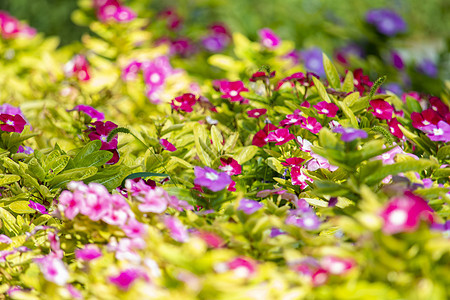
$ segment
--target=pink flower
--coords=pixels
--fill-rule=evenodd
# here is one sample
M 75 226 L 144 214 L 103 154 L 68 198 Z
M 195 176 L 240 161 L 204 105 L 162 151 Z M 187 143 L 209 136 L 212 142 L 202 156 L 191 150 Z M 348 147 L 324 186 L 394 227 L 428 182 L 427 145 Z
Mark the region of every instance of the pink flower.
M 299 136 L 297 136 L 296 140 L 300 147 L 303 152 L 311 152 L 312 143 L 309 141 Z
M 422 128 L 423 131 L 427 133 L 427 135 L 432 141 L 436 141 L 449 142 L 450 140 L 450 126 L 447 122 L 443 121 L 439 121 L 437 125 L 429 125 Z
M 261 116 L 266 114 L 267 113 L 267 109 L 255 109 L 247 111 L 248 116 L 252 118 L 259 118 Z
M 0 34 L 3 38 L 8 39 L 16 38 L 21 36 L 31 38 L 36 35 L 36 30 L 24 24 L 22 24 L 15 18 L 10 15 L 4 11 L 0 11 Z
M 59 199 L 58 207 L 60 211 L 64 212 L 64 216 L 68 219 L 71 220 L 75 218 L 79 213 L 80 211 L 80 207 L 83 205 L 82 200 L 83 202 L 82 197 L 80 197 L 74 193 L 72 193 L 69 190 L 65 190 L 60 194 Z
M 291 75 L 280 80 L 275 88 L 275 90 L 279 90 L 284 83 L 289 82 L 290 82 L 292 88 L 293 87 L 294 87 L 297 82 L 301 84 L 299 85 L 305 85 L 305 86 L 309 85 L 308 82 L 307 77 L 305 77 L 304 73 L 298 72 Z
M 90 70 L 89 64 L 85 56 L 81 55 L 75 55 L 64 67 L 64 69 L 66 76 L 71 77 L 75 77 L 80 81 L 86 81 L 90 80 Z
M 255 82 L 259 80 L 260 80 L 268 84 L 269 83 L 269 79 L 274 77 L 276 73 L 275 71 L 268 73 L 267 73 L 264 71 L 259 71 L 254 73 L 253 73 L 251 77 L 249 79 L 250 82 Z
M 230 261 L 226 263 L 220 263 L 215 266 L 215 270 L 218 272 L 225 272 L 230 270 L 233 271 L 235 277 L 240 278 L 248 278 L 255 274 L 257 266 L 255 262 L 249 258 L 240 256 L 242 257 L 237 257 Z
M 306 181 L 314 182 L 313 181 L 313 179 L 312 179 L 303 173 L 303 168 L 299 167 L 293 167 L 290 174 L 291 176 L 291 181 L 293 185 L 300 185 L 300 189 L 305 189 L 308 185 Z
M 104 0 L 102 1 L 94 1 L 94 5 L 97 9 L 97 16 L 100 21 L 105 22 L 112 20 L 122 23 L 128 22 L 136 18 L 136 14 L 129 8 L 121 5 L 118 0 Z
M 173 152 L 177 150 L 176 147 L 165 139 L 160 139 L 160 143 L 163 148 L 164 149 L 168 151 Z
M 237 175 L 241 174 L 242 170 L 242 168 L 240 164 L 234 159 L 230 157 L 228 158 L 221 158 L 220 161 L 222 165 L 220 166 L 219 167 L 220 170 L 227 173 L 227 174 L 231 176 L 233 175 Z
M 186 242 L 189 238 L 188 232 L 187 231 L 183 224 L 181 223 L 179 219 L 173 216 L 166 216 L 164 219 L 165 226 L 169 229 L 170 233 L 170 236 L 175 240 L 182 243 Z
M 305 121 L 305 117 L 302 116 L 300 110 L 295 110 L 293 114 L 286 115 L 286 118 L 280 122 L 280 126 L 287 127 L 289 127 L 293 125 L 300 125 Z
M 260 209 L 264 206 L 263 204 L 257 201 L 252 200 L 243 198 L 245 199 L 241 199 L 238 208 L 236 209 L 242 211 L 246 214 L 249 215 L 254 213 Z
M 308 206 L 310 205 L 306 205 L 300 209 L 292 210 L 290 211 L 288 216 L 284 222 L 288 225 L 292 225 L 309 230 L 315 230 L 319 228 L 320 224 L 320 220 L 317 216 L 315 212 Z M 305 202 L 307 201 L 302 200 Z
M 62 261 L 62 260 L 58 258 L 51 254 L 40 258 L 35 258 L 34 260 L 38 265 L 46 280 L 50 281 L 60 286 L 65 285 L 69 279 L 69 274 L 66 267 Z
M 140 222 L 133 218 L 132 218 L 128 220 L 127 224 L 123 225 L 122 228 L 124 232 L 129 238 L 142 237 L 146 234 L 147 230 L 144 224 Z
M 414 231 L 418 228 L 420 220 L 423 219 L 429 222 L 433 223 L 433 210 L 424 199 L 416 195 L 409 191 L 406 191 L 403 196 L 395 197 L 388 202 L 380 214 L 384 221 L 383 232 L 387 234 L 395 234 L 401 232 L 410 232 Z
M 83 112 L 84 113 L 93 119 L 94 119 L 97 121 L 103 121 L 104 119 L 104 114 L 98 111 L 92 107 L 87 105 L 77 105 L 71 110 L 67 110 L 70 111 L 74 111 L 74 110 Z
M 199 231 L 195 233 L 195 235 L 200 237 L 201 239 L 205 241 L 208 246 L 212 248 L 221 248 L 225 243 L 223 239 L 218 235 L 217 234 L 205 231 Z
M 264 128 L 256 133 L 254 137 L 253 136 L 252 145 L 254 145 L 260 147 L 261 147 L 265 146 L 268 142 L 268 135 L 270 132 L 278 129 L 277 127 L 269 123 L 270 124 L 266 124 Z
M 423 130 L 421 129 L 424 127 L 430 125 L 437 125 L 441 118 L 434 110 L 430 108 L 425 110 L 420 113 L 414 112 L 411 113 L 412 126 L 415 128 Z
M 380 99 L 378 99 L 370 101 L 370 106 L 369 111 L 372 111 L 372 114 L 377 118 L 383 120 L 388 120 L 392 119 L 393 108 L 389 103 L 384 100 Z
M 186 93 L 181 96 L 177 97 L 176 98 L 172 100 L 171 107 L 176 110 L 181 110 L 187 112 L 192 112 L 193 110 L 192 106 L 194 106 L 197 102 L 198 100 L 193 93 Z
M 333 256 L 327 256 L 322 258 L 321 263 L 322 267 L 328 272 L 331 274 L 336 275 L 342 275 L 350 271 L 355 265 L 355 264 L 354 260 L 350 258 L 346 259 Z
M 282 128 L 271 132 L 268 135 L 268 141 L 271 142 L 276 142 L 275 146 L 276 145 L 281 145 L 286 143 L 289 141 L 294 139 L 295 137 L 292 133 L 291 135 L 288 128 Z
M 82 260 L 85 261 L 90 261 L 98 258 L 102 256 L 102 253 L 100 249 L 96 245 L 92 244 L 86 244 L 83 249 L 79 249 L 75 250 L 75 255 L 76 259 Z
M 308 171 L 315 171 L 319 169 L 327 169 L 332 172 L 338 169 L 338 167 L 330 164 L 328 160 L 325 158 L 321 156 L 314 153 L 311 153 L 311 156 L 314 158 L 308 162 L 307 167 Z
M 441 117 L 446 117 L 447 115 L 450 111 L 449 107 L 440 99 L 437 97 L 431 97 L 429 100 L 430 105 L 431 109 L 432 109 L 438 113 Z
M 165 190 L 159 187 L 155 187 L 157 188 L 151 189 L 152 188 L 146 189 L 143 193 L 139 193 L 135 198 L 142 203 L 138 205 L 138 209 L 142 212 L 147 213 L 151 212 L 152 213 L 163 213 L 167 208 L 169 200 L 169 196 Z
M 258 31 L 258 33 L 261 40 L 261 44 L 265 47 L 272 50 L 278 47 L 281 42 L 280 38 L 270 29 L 268 28 L 264 28 Z
M 392 119 L 387 121 L 387 123 L 389 127 L 391 133 L 398 138 L 401 139 L 404 137 L 403 133 L 399 127 L 399 125 L 401 125 L 396 118 L 392 118 Z
M 135 61 L 131 61 L 122 71 L 122 75 L 121 76 L 124 81 L 131 81 L 136 79 L 139 72 L 141 68 L 142 63 L 139 62 L 134 60 Z
M 142 278 L 148 281 L 149 281 L 149 279 L 147 275 L 141 270 L 132 268 L 130 268 L 120 272 L 118 275 L 109 277 L 109 281 L 114 284 L 120 289 L 124 291 L 125 291 L 129 290 L 133 283 L 138 279 Z
M 354 76 L 354 81 L 356 89 L 359 91 L 360 95 L 363 95 L 363 93 L 370 90 L 373 85 L 374 84 L 370 81 L 369 76 L 365 75 L 363 75 L 363 70 L 361 69 L 357 69 L 353 72 Z
M 283 161 L 281 164 L 285 166 L 293 166 L 291 167 L 297 166 L 301 166 L 301 165 L 304 161 L 304 159 L 297 157 L 293 157 L 291 158 L 287 158 L 284 163 Z
M 12 241 L 10 237 L 9 237 L 4 234 L 0 234 L 0 243 L 5 244 L 10 244 Z
M 206 187 L 212 191 L 216 192 L 222 190 L 228 186 L 232 181 L 230 177 L 227 173 L 222 172 L 218 172 L 208 167 L 203 168 L 196 166 L 194 169 L 195 178 L 194 183 L 201 186 Z
M 328 117 L 335 117 L 339 108 L 335 104 L 326 102 L 327 101 L 322 101 L 313 106 L 318 112 L 320 114 L 324 114 Z
M 5 114 L 0 114 L 0 120 L 5 123 L 0 125 L 0 129 L 3 131 L 10 132 L 15 132 L 20 133 L 23 131 L 24 127 L 26 124 L 26 122 L 20 114 L 13 115 Z
M 243 85 L 245 84 L 241 81 L 237 81 L 231 82 L 223 80 L 224 81 L 220 81 L 220 90 L 224 95 L 220 96 L 225 99 L 229 99 L 231 102 L 242 101 L 245 99 L 239 94 L 242 92 L 246 92 L 249 90 Z
M 309 117 L 306 119 L 304 119 L 301 125 L 301 127 L 310 131 L 311 133 L 316 134 L 322 129 L 322 125 L 313 117 Z

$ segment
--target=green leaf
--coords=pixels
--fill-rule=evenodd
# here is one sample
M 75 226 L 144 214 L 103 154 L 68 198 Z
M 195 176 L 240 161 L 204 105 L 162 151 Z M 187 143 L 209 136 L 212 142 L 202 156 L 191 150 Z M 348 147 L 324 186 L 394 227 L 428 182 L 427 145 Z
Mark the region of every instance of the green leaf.
M 434 178 L 438 178 L 447 177 L 447 179 L 450 175 L 450 168 L 440 168 L 435 170 L 432 175 Z
M 86 181 L 91 182 L 95 182 L 103 185 L 109 190 L 115 189 L 121 184 L 125 177 L 131 173 L 131 168 L 121 165 L 119 166 L 113 166 L 109 168 L 105 169 L 91 177 Z
M 86 179 L 95 175 L 98 171 L 97 167 L 80 167 L 82 168 L 78 168 L 67 170 L 56 176 L 48 183 L 49 187 L 53 188 L 57 188 L 65 186 L 68 182 L 73 181 L 80 181 Z
M 144 172 L 136 172 L 138 173 L 133 173 L 126 176 L 123 180 L 121 186 L 124 187 L 125 185 L 126 180 L 130 179 L 141 178 L 156 177 L 169 177 L 169 175 L 167 174 L 162 173 Z
M 11 232 L 13 232 L 17 234 L 19 234 L 19 228 L 17 224 L 16 219 L 12 214 L 3 208 L 0 207 L 0 219 L 2 220 L 3 224 L 4 227 Z
M 43 181 L 45 178 L 45 177 L 47 174 L 41 165 L 36 158 L 33 157 L 29 162 L 28 165 L 28 173 L 32 176 L 39 180 L 39 181 Z
M 339 143 L 339 141 L 335 134 L 331 132 L 328 128 L 323 127 L 320 131 L 319 134 L 319 143 L 322 147 L 326 148 L 335 149 Z
M 61 155 L 59 150 L 55 149 L 49 154 L 48 154 L 45 160 L 44 166 L 49 166 L 55 159 Z M 46 167 L 47 171 L 49 168 L 50 167 Z
M 324 86 L 320 80 L 313 76 L 312 77 L 313 81 L 316 88 L 321 99 L 329 103 L 331 103 L 331 101 L 328 95 Z
M 233 157 L 239 162 L 237 163 L 241 164 L 241 165 L 248 161 L 254 157 L 258 151 L 258 148 L 259 147 L 251 145 L 253 146 L 249 146 L 242 148 L 238 154 Z
M 211 128 L 211 137 L 213 144 L 213 150 L 217 153 L 221 153 L 221 152 L 223 148 L 222 141 L 223 143 L 223 137 L 219 130 L 218 131 L 217 126 L 213 125 Z
M 355 91 L 354 90 L 354 78 L 353 74 L 349 69 L 345 77 L 342 87 L 342 91 L 347 93 Z
M 370 91 L 369 96 L 369 102 L 373 97 L 374 95 L 382 84 L 383 84 L 387 77 L 387 76 L 384 75 L 384 76 L 378 78 L 374 83 Z
M 35 210 L 29 207 L 29 201 L 15 201 L 8 206 L 9 209 L 15 213 L 20 214 L 31 213 L 35 213 Z
M 194 127 L 195 146 L 196 146 L 197 153 L 200 159 L 204 165 L 211 167 L 214 158 L 212 154 L 212 150 L 207 145 L 207 143 L 210 143 L 210 139 L 204 127 L 200 124 L 195 124 Z
M 422 108 L 419 102 L 415 99 L 409 96 L 406 96 L 406 104 L 407 108 L 410 113 L 415 112 L 416 112 L 420 113 L 422 110 Z
M 102 144 L 100 140 L 94 140 L 85 145 L 78 153 L 73 159 L 75 166 L 79 166 L 77 165 L 85 158 L 89 155 L 99 150 L 100 150 Z
M 21 177 L 17 175 L 5 174 L 0 174 L 0 186 L 5 186 L 12 183 L 19 181 L 21 178 Z
M 76 166 L 79 167 L 89 167 L 93 166 L 98 167 L 102 166 L 107 162 L 113 157 L 113 153 L 109 151 L 104 150 L 100 150 L 100 151 L 95 152 L 88 155 L 79 162 Z
M 327 54 L 323 53 L 323 62 L 324 68 L 328 81 L 329 82 L 331 87 L 337 90 L 341 89 L 340 88 L 340 80 L 339 75 L 334 65 L 333 64 L 326 55 Z
M 238 139 L 239 135 L 239 133 L 233 133 L 233 134 L 229 136 L 225 143 L 224 148 L 223 146 L 223 151 L 225 154 L 228 150 L 233 151 L 234 148 Z
M 267 160 L 267 165 L 275 171 L 280 174 L 284 174 L 283 173 L 286 168 L 286 167 L 283 166 L 280 161 L 273 157 L 269 157 Z
M 65 168 L 68 163 L 70 159 L 71 158 L 67 155 L 62 155 L 53 160 L 49 165 L 48 168 L 51 173 L 55 175 L 59 174 Z
M 440 147 L 437 153 L 437 158 L 441 160 L 444 160 L 450 157 L 450 145 Z
M 435 166 L 435 162 L 425 159 L 420 159 L 413 161 L 405 161 L 399 162 L 392 164 L 383 166 L 376 171 L 376 172 L 365 178 L 365 182 L 369 185 L 377 184 L 383 179 L 389 175 L 395 175 L 404 172 L 415 171 L 419 172 L 427 168 Z
M 352 110 L 343 102 L 339 103 L 339 104 L 345 116 L 349 119 L 351 124 L 353 128 L 359 128 L 358 126 L 358 122 Z

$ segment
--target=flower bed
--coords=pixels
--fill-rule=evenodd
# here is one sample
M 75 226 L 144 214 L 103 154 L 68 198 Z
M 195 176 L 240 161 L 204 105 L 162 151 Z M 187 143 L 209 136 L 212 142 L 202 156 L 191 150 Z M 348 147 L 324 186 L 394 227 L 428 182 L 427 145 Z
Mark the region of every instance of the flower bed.
M 252 40 L 237 32 L 232 33 L 225 24 L 214 23 L 198 31 L 195 24 L 185 23 L 176 10 L 168 9 L 145 19 L 146 11 L 136 0 L 129 6 L 115 0 L 81 1 L 73 20 L 90 26 L 91 34 L 83 37 L 81 43 L 58 48 L 55 38 L 46 38 L 5 12 L 0 12 L 0 92 L 0 170 L 0 225 L 0 292 L 12 299 L 243 299 L 446 299 L 449 295 L 450 240 L 449 235 L 450 118 L 448 84 L 442 89 L 438 66 L 427 60 L 408 62 L 390 48 L 395 38 L 407 31 L 407 23 L 395 11 L 384 9 L 367 11 L 364 27 L 381 44 L 368 56 L 357 46 L 336 49 L 334 62 L 318 48 L 296 50 L 293 43 L 281 39 L 270 27 L 258 30 L 259 40 Z M 409 86 L 418 80 L 418 93 Z M 383 52 L 389 53 L 389 59 L 383 63 Z

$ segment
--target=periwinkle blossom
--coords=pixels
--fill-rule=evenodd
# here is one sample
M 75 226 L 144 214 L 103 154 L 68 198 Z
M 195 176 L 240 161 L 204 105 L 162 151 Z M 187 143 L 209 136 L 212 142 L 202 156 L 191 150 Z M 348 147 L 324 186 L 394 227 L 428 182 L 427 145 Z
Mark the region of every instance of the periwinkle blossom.
M 0 11 L 0 36 L 6 39 L 10 39 L 22 37 L 31 38 L 36 35 L 36 29 L 33 28 L 21 23 L 15 18 L 4 11 Z
M 450 124 L 444 121 L 439 121 L 437 125 L 428 125 L 423 127 L 422 129 L 432 141 L 450 142 Z
M 318 134 L 321 129 L 322 129 L 322 125 L 313 117 L 308 117 L 303 120 L 301 125 L 300 126 L 305 129 L 309 130 L 310 132 L 314 134 Z
M 320 114 L 324 114 L 328 117 L 332 117 L 331 118 L 335 117 L 339 109 L 338 106 L 333 103 L 329 103 L 325 101 L 322 101 L 313 106 L 317 111 Z
M 70 277 L 67 269 L 62 260 L 51 254 L 43 257 L 33 259 L 35 260 L 33 261 L 38 265 L 46 280 L 50 281 L 60 286 L 62 286 L 66 284 Z
M 236 160 L 231 157 L 227 158 L 222 158 L 220 159 L 221 165 L 219 168 L 221 171 L 225 172 L 229 175 L 231 176 L 233 175 L 237 175 L 241 174 L 242 170 L 242 166 Z
M 349 64 L 350 62 L 350 58 L 353 57 L 363 58 L 365 54 L 363 49 L 359 45 L 354 43 L 350 43 L 350 44 L 338 49 L 335 54 L 336 60 L 341 63 L 345 65 Z
M 396 95 L 401 95 L 403 92 L 402 86 L 401 85 L 397 83 L 392 82 L 384 85 L 384 89 L 393 93 Z
M 188 241 L 189 237 L 187 229 L 185 227 L 177 217 L 171 216 L 165 216 L 164 218 L 164 222 L 165 226 L 169 229 L 170 236 L 175 240 L 182 243 Z
M 137 206 L 139 210 L 144 213 L 163 213 L 167 209 L 169 201 L 169 196 L 165 190 L 160 187 L 157 187 L 153 189 L 148 188 L 139 192 L 134 198 L 141 203 Z
M 277 48 L 280 44 L 281 40 L 271 29 L 267 28 L 264 28 L 258 31 L 258 32 L 261 42 L 262 45 L 267 48 L 272 50 Z
M 313 182 L 313 179 L 304 174 L 303 169 L 302 167 L 293 167 L 291 170 L 290 174 L 291 178 L 291 181 L 293 185 L 299 185 L 300 187 L 300 189 L 305 189 L 308 185 L 306 181 Z
M 315 258 L 308 257 L 293 265 L 293 270 L 299 273 L 303 276 L 307 278 L 310 283 L 314 286 L 320 286 L 326 283 L 329 277 L 329 273 L 325 269 L 321 267 L 319 263 Z
M 421 130 L 426 126 L 433 125 L 437 125 L 441 119 L 441 118 L 437 112 L 431 108 L 425 110 L 420 113 L 416 112 L 412 112 L 410 117 L 411 117 L 413 127 Z
M 181 110 L 185 112 L 192 112 L 193 110 L 192 106 L 193 107 L 199 100 L 194 94 L 190 93 L 186 93 L 182 95 L 173 99 L 171 103 L 171 108 L 177 111 Z
M 28 206 L 33 209 L 37 211 L 42 214 L 48 214 L 47 210 L 45 206 L 39 203 L 35 202 L 31 200 L 30 201 Z
M 276 145 L 282 145 L 295 138 L 295 136 L 294 135 L 290 133 L 288 128 L 282 128 L 271 132 L 268 135 L 268 141 L 271 142 L 276 142 L 275 146 Z
M 4 234 L 0 234 L 0 243 L 5 244 L 10 244 L 12 241 L 10 237 L 9 237 Z
M 384 120 L 388 120 L 392 119 L 392 115 L 394 110 L 392 106 L 386 101 L 381 99 L 374 99 L 376 100 L 372 100 L 369 102 L 370 106 L 369 111 L 371 111 L 374 116 L 379 119 Z
M 222 190 L 228 186 L 232 181 L 230 177 L 227 173 L 223 172 L 218 172 L 212 168 L 206 167 L 202 168 L 197 166 L 194 169 L 195 178 L 194 180 L 194 184 L 205 187 L 209 189 L 214 192 Z
M 24 146 L 20 145 L 18 148 L 18 149 L 17 153 L 32 154 L 34 153 L 34 149 L 28 146 Z
M 370 80 L 369 76 L 363 74 L 363 69 L 359 68 L 359 69 L 354 70 L 353 74 L 354 76 L 354 85 L 360 94 L 361 95 L 370 90 L 373 85 L 373 84 Z
M 243 212 L 248 215 L 252 214 L 261 209 L 264 205 L 261 203 L 257 201 L 249 199 L 241 199 L 238 206 L 237 210 L 239 210 Z
M 297 157 L 286 158 L 285 162 L 281 162 L 282 165 L 285 166 L 293 166 L 291 167 L 297 166 L 301 166 L 305 159 L 304 159 Z
M 100 150 L 107 150 L 113 153 L 113 157 L 106 164 L 113 164 L 117 163 L 119 159 L 119 155 L 117 150 L 118 142 L 118 138 L 116 134 L 110 141 L 107 141 L 107 138 L 110 132 L 118 127 L 115 123 L 109 121 L 105 122 L 97 121 L 91 124 L 95 126 L 87 130 L 91 133 L 87 134 L 91 141 L 96 140 L 100 140 L 102 144 Z
M 142 223 L 133 218 L 130 218 L 125 225 L 121 226 L 121 227 L 123 231 L 129 238 L 144 237 L 147 232 L 147 230 L 146 226 Z
M 73 109 L 67 111 L 79 111 L 84 113 L 93 119 L 94 119 L 97 121 L 103 121 L 104 119 L 105 118 L 103 113 L 90 106 L 86 105 L 78 105 L 73 108 Z
M 241 81 L 234 81 L 230 82 L 230 81 L 229 81 L 224 80 L 220 81 L 220 91 L 224 94 L 220 97 L 224 99 L 229 99 L 231 102 L 244 101 L 244 97 L 239 94 L 242 92 L 248 92 L 249 90 L 245 87 L 243 82 Z
M 370 24 L 374 25 L 378 32 L 384 35 L 389 36 L 394 36 L 399 33 L 405 32 L 407 28 L 406 24 L 402 17 L 395 12 L 391 10 L 387 9 L 375 9 L 367 12 L 366 17 L 366 21 Z
M 437 66 L 432 60 L 428 59 L 423 59 L 417 66 L 417 70 L 421 73 L 429 77 L 433 78 L 437 78 L 438 74 L 438 70 Z
M 85 56 L 83 55 L 75 55 L 64 67 L 64 71 L 67 77 L 74 77 L 80 81 L 82 82 L 89 81 L 91 77 L 90 72 L 90 67 L 88 62 Z
M 266 114 L 267 113 L 267 109 L 255 109 L 247 111 L 247 115 L 251 118 L 258 118 Z
M 79 260 L 88 261 L 94 260 L 102 256 L 102 253 L 99 247 L 94 244 L 87 244 L 81 249 L 79 249 L 75 250 L 75 258 Z
M 318 48 L 311 48 L 301 51 L 301 55 L 302 59 L 304 62 L 306 69 L 317 74 L 322 77 L 325 76 L 325 72 L 323 64 L 323 57 L 322 50 Z
M 320 263 L 323 268 L 328 272 L 331 274 L 336 275 L 343 275 L 347 273 L 352 269 L 354 268 L 356 264 L 354 260 L 350 258 L 342 258 L 334 256 L 326 256 L 321 259 Z
M 400 122 L 398 122 L 397 118 L 392 118 L 392 119 L 387 121 L 387 124 L 391 133 L 398 138 L 401 139 L 405 136 L 404 135 L 399 126 L 400 124 L 401 126 Z
M 293 114 L 289 114 L 281 121 L 280 122 L 280 126 L 287 127 L 289 127 L 295 125 L 300 125 L 304 122 L 305 118 L 305 117 L 301 115 L 301 111 L 299 110 L 295 110 Z
M 113 20 L 117 22 L 124 23 L 129 22 L 137 17 L 136 16 L 135 12 L 128 7 L 124 6 L 117 0 L 94 0 L 94 6 L 97 11 L 97 16 L 100 21 L 105 22 Z
M 235 277 L 240 278 L 248 278 L 255 274 L 257 270 L 257 264 L 252 259 L 242 256 L 233 259 L 227 262 L 219 263 L 214 266 L 214 269 L 219 273 L 230 271 L 232 271 Z
M 167 140 L 165 139 L 160 139 L 160 144 L 163 148 L 163 149 L 168 151 L 173 152 L 177 150 L 177 148 Z
M 404 68 L 404 63 L 399 53 L 395 51 L 392 51 L 390 54 L 390 60 L 392 64 L 396 69 L 401 70 Z
M 367 138 L 368 136 L 367 132 L 363 130 L 349 127 L 338 127 L 333 130 L 333 132 L 341 134 L 341 140 L 345 142 L 350 142 L 358 138 Z
M 225 243 L 225 242 L 222 237 L 214 233 L 205 231 L 199 231 L 197 230 L 193 232 L 195 236 L 197 236 L 201 238 L 208 246 L 208 247 L 215 248 L 222 248 Z
M 272 124 L 268 123 L 269 124 L 266 124 L 264 128 L 256 133 L 252 140 L 252 145 L 254 145 L 258 147 L 262 147 L 266 145 L 268 142 L 268 137 L 269 133 L 278 129 L 278 127 L 277 127 Z
M 319 169 L 327 169 L 332 172 L 333 172 L 338 169 L 338 166 L 331 165 L 327 159 L 317 154 L 313 153 L 311 153 L 312 159 L 307 163 L 306 167 L 308 171 L 315 171 Z
M 310 208 L 308 207 L 307 209 L 303 209 L 291 210 L 288 216 L 284 222 L 288 225 L 292 225 L 308 230 L 314 230 L 318 229 L 321 223 L 315 212 Z
M 312 143 L 309 141 L 301 137 L 302 136 L 297 136 L 296 140 L 299 145 L 300 145 L 300 149 L 304 152 L 311 152 Z
M 124 81 L 132 81 L 136 79 L 138 75 L 139 71 L 140 73 L 142 63 L 138 61 L 134 60 L 135 61 L 131 61 L 122 71 L 122 72 L 121 76 Z
M 403 195 L 391 199 L 385 206 L 380 214 L 384 221 L 383 227 L 382 229 L 385 234 L 394 234 L 402 232 L 411 232 L 417 229 L 421 220 L 424 220 L 430 223 L 433 223 L 433 210 L 424 199 L 416 195 L 409 191 L 405 191 Z
M 23 131 L 24 127 L 26 124 L 26 122 L 20 114 L 13 115 L 5 114 L 0 114 L 0 120 L 5 124 L 1 124 L 0 127 L 1 130 L 7 132 L 15 132 L 20 133 Z
M 140 269 L 134 268 L 130 268 L 123 270 L 118 274 L 114 276 L 110 276 L 109 279 L 110 282 L 117 286 L 120 290 L 125 291 L 129 290 L 136 280 L 141 279 L 148 281 L 150 280 L 144 271 Z
M 230 43 L 231 37 L 229 32 L 225 25 L 217 23 L 210 26 L 209 29 L 210 33 L 201 40 L 202 44 L 205 49 L 211 52 L 220 52 Z

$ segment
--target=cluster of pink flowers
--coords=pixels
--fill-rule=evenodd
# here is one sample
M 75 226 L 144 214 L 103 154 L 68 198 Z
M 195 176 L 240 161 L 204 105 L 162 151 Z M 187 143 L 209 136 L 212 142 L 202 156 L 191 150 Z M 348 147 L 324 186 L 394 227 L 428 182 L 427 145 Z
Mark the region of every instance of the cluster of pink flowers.
M 91 77 L 90 72 L 90 67 L 88 62 L 85 56 L 83 55 L 75 55 L 69 62 L 65 64 L 64 69 L 64 71 L 67 77 L 73 77 L 80 81 L 84 82 L 85 81 L 89 81 Z
M 36 34 L 36 30 L 33 28 L 21 23 L 15 18 L 10 15 L 4 11 L 0 11 L 0 34 L 3 38 L 8 39 L 22 37 L 33 38 Z
M 310 72 L 307 72 L 305 76 L 305 74 L 301 72 L 298 72 L 286 77 L 279 81 L 275 89 L 275 90 L 279 90 L 285 83 L 289 82 L 292 88 L 293 87 L 294 87 L 296 83 L 298 83 L 302 86 L 309 87 L 314 85 L 312 78 L 313 77 L 319 78 L 319 76 L 314 73 Z
M 420 113 L 415 112 L 411 113 L 412 126 L 426 133 L 429 138 L 434 141 L 450 142 L 450 110 L 448 106 L 437 97 L 432 97 L 429 101 L 429 107 Z
M 240 278 L 249 278 L 255 274 L 257 270 L 257 263 L 251 259 L 246 257 L 240 256 L 233 259 L 227 262 L 219 263 L 214 266 L 215 272 L 222 273 L 226 272 L 231 271 L 235 277 Z
M 94 0 L 93 3 L 96 10 L 97 16 L 100 21 L 105 22 L 113 20 L 114 21 L 123 23 L 128 22 L 136 18 L 136 14 L 128 7 L 124 6 L 117 0 Z

